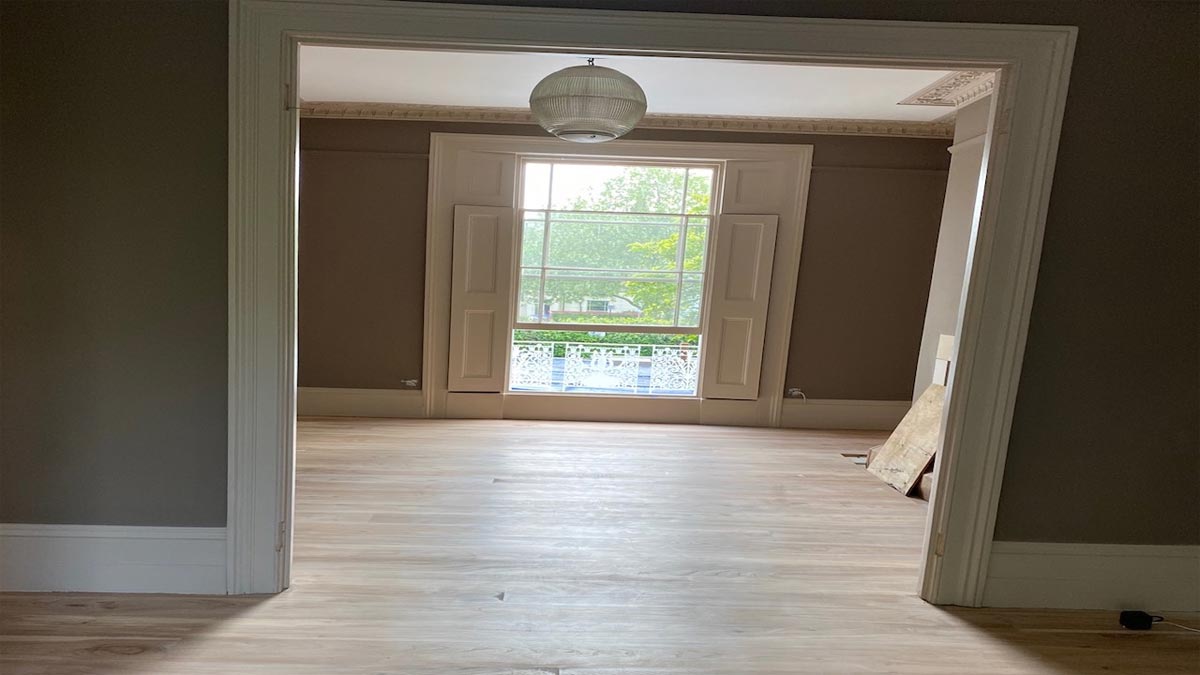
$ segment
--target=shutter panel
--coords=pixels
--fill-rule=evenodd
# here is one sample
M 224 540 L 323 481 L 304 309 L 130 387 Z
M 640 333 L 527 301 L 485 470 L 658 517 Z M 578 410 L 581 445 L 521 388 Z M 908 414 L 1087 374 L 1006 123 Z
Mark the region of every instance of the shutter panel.
M 448 389 L 454 392 L 500 392 L 503 387 L 511 300 L 513 229 L 513 208 L 455 205 Z
M 514 206 L 516 181 L 516 155 L 512 153 L 484 152 L 469 150 L 460 150 L 455 154 L 454 163 L 453 203 L 493 206 Z
M 704 328 L 704 361 L 701 395 L 705 398 L 757 400 L 778 217 L 774 215 L 721 215 L 717 220 L 710 302 Z
M 794 198 L 797 181 L 795 162 L 779 160 L 759 161 L 736 160 L 727 162 L 722 193 L 721 210 L 722 214 L 782 214 Z

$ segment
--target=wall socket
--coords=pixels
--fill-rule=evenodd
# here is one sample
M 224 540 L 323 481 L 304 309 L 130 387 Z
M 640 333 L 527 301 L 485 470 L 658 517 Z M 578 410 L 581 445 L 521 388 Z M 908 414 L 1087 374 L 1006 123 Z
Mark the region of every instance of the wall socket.
M 785 397 L 787 398 L 794 399 L 798 398 L 802 399 L 806 399 L 806 396 L 800 388 L 788 388 L 785 392 Z
M 420 389 L 420 383 L 419 379 L 402 379 L 401 382 L 402 387 L 406 389 Z

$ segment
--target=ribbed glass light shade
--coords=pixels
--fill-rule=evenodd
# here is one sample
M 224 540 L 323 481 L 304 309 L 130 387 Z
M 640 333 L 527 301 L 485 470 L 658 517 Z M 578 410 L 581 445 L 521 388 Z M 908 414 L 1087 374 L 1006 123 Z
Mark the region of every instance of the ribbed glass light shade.
M 550 133 L 565 140 L 584 143 L 593 143 L 613 140 L 631 131 L 645 113 L 647 105 L 644 92 L 632 78 L 613 69 L 594 65 L 585 65 L 565 68 L 547 76 L 536 85 L 530 96 L 530 107 L 535 120 Z

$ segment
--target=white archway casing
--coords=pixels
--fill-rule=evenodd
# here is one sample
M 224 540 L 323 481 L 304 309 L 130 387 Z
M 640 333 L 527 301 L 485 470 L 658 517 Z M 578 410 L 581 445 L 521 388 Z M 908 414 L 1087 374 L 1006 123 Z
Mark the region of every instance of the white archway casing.
M 958 348 L 945 415 L 936 491 L 931 504 L 920 593 L 929 602 L 973 606 L 981 603 L 1017 385 L 1019 379 L 1076 32 L 1074 27 L 857 21 L 421 4 L 372 0 L 234 0 L 230 15 L 229 414 L 228 592 L 269 594 L 286 588 L 289 576 L 296 368 L 296 226 L 298 126 L 294 86 L 299 43 L 455 47 L 594 53 L 633 53 L 809 63 L 997 70 L 999 75 L 985 157 L 986 175 L 976 214 L 958 332 Z

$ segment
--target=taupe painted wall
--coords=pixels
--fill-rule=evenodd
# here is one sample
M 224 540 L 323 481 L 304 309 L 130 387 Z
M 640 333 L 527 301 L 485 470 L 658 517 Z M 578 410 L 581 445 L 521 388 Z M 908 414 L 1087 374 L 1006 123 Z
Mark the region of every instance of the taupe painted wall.
M 227 8 L 224 2 L 4 2 L 0 4 L 0 346 L 0 522 L 220 526 L 225 524 L 226 456 L 226 168 Z
M 3 65 L 0 101 L 0 176 L 2 421 L 0 440 L 4 520 L 213 525 L 224 503 L 224 277 L 226 9 L 223 3 L 94 3 L 26 5 L 0 2 Z M 1200 160 L 1200 100 L 1189 85 L 1200 68 L 1200 6 L 1193 2 L 1128 2 L 912 0 L 904 3 L 846 0 L 661 0 L 654 8 L 864 19 L 1073 24 L 1080 29 L 996 531 L 999 540 L 1200 544 Z M 58 238 L 43 233 L 39 250 L 23 248 L 25 212 L 70 231 Z M 91 317 L 109 329 L 84 331 L 36 318 L 42 305 L 58 314 Z M 644 7 L 638 0 L 591 0 L 587 6 L 615 9 Z M 13 93 L 14 63 L 46 80 L 20 75 L 22 94 Z
M 908 400 L 912 388 L 947 176 L 944 171 L 864 171 L 814 167 L 807 211 L 786 386 L 800 388 L 808 398 L 833 399 Z M 935 144 L 940 162 L 949 159 L 945 142 Z
M 421 378 L 424 286 L 424 239 L 428 162 L 426 157 L 391 153 L 303 150 L 301 156 L 298 316 L 298 382 L 300 387 L 333 387 L 383 389 L 404 389 L 403 380 Z
M 949 160 L 946 140 L 642 130 L 630 138 L 734 142 L 806 143 L 814 145 L 814 164 L 787 382 L 814 398 L 904 400 L 911 393 Z M 398 388 L 401 379 L 420 377 L 425 215 L 429 134 L 434 131 L 542 135 L 540 128 L 518 125 L 440 124 L 400 121 L 304 119 L 301 126 L 300 300 L 300 380 L 302 386 Z

